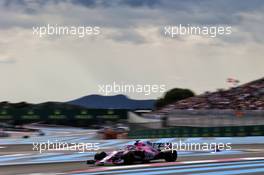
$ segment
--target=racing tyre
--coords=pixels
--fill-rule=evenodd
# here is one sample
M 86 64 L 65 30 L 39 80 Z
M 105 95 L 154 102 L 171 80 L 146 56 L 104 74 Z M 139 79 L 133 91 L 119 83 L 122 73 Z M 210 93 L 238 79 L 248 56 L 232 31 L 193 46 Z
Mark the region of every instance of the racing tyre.
M 163 154 L 165 161 L 169 162 L 173 162 L 177 160 L 177 151 L 172 151 L 174 152 L 169 151 L 167 152 L 163 152 Z
M 128 153 L 123 156 L 124 163 L 125 165 L 129 165 L 133 164 L 134 160 L 134 154 L 131 152 Z
M 107 156 L 108 155 L 104 152 L 99 152 L 101 153 L 96 153 L 94 157 L 94 160 L 99 161 L 97 160 L 101 160 Z
M 94 164 L 95 162 L 95 160 L 88 160 L 87 159 L 86 164 Z

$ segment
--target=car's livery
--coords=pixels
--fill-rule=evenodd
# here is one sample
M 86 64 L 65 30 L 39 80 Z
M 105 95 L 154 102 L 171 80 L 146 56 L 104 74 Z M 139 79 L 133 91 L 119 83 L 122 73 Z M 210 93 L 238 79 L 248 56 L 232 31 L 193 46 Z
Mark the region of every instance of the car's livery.
M 152 160 L 164 159 L 165 161 L 172 162 L 177 160 L 177 151 L 168 149 L 160 150 L 161 149 L 155 147 L 153 143 L 149 142 L 145 142 L 137 141 L 132 145 L 128 145 L 126 146 L 122 149 L 110 152 L 108 154 L 104 152 L 98 153 L 94 156 L 94 160 L 88 160 L 86 164 L 104 165 L 114 165 L 127 164 L 125 165 L 132 164 L 138 162 L 148 162 Z

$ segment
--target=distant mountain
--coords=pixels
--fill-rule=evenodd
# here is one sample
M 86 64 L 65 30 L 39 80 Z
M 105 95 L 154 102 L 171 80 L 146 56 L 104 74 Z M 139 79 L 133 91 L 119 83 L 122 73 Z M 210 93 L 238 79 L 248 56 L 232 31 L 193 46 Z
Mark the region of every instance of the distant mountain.
M 113 109 L 129 109 L 133 110 L 138 109 L 153 109 L 154 107 L 155 100 L 139 100 L 129 99 L 127 96 L 123 95 L 108 96 L 96 95 L 90 95 L 71 101 L 69 101 L 68 104 L 76 105 L 81 106 L 87 108 L 106 109 L 110 108 Z
M 16 109 L 31 110 L 29 109 L 38 110 L 44 110 L 42 111 L 52 110 L 59 109 L 57 110 L 72 109 L 77 109 L 79 110 L 87 108 L 96 109 L 132 109 L 130 110 L 139 109 L 153 109 L 154 107 L 155 100 L 139 100 L 129 99 L 127 96 L 123 95 L 108 96 L 94 95 L 89 95 L 84 97 L 83 97 L 67 102 L 46 102 L 37 104 L 27 103 L 28 102 L 11 103 L 6 101 L 2 102 L 0 102 L 0 109 L 8 109 Z

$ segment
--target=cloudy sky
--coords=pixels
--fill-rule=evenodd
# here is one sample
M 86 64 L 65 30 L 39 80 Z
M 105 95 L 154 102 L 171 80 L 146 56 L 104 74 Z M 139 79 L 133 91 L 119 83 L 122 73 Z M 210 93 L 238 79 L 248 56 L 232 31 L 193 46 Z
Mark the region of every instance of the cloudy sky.
M 165 84 L 167 89 L 175 87 L 190 88 L 198 94 L 208 90 L 212 91 L 218 88 L 227 88 L 226 79 L 230 77 L 238 79 L 243 83 L 260 78 L 264 76 L 264 1 L 260 0 L 141 0 L 1 0 L 0 8 L 0 101 L 9 101 L 13 102 L 24 101 L 32 102 L 55 101 L 65 101 L 91 94 L 98 94 L 98 85 L 111 83 L 146 84 Z M 161 35 L 161 28 L 166 25 L 180 25 L 178 24 L 232 26 L 232 34 L 228 36 L 221 36 L 214 38 L 203 36 L 189 36 L 170 39 Z M 46 25 L 53 24 L 71 26 L 101 26 L 101 36 L 80 38 L 69 36 L 44 37 L 40 38 L 32 35 L 32 27 Z M 132 98 L 157 98 L 163 94 L 156 93 L 146 96 L 136 93 L 126 94 Z

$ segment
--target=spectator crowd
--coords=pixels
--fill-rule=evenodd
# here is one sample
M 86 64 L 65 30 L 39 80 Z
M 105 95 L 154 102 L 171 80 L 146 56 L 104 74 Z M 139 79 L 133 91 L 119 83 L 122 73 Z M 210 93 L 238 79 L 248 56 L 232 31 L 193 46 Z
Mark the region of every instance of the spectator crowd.
M 216 92 L 207 92 L 201 95 L 196 96 L 179 101 L 169 105 L 160 110 L 160 112 L 166 112 L 170 111 L 174 109 L 186 109 L 190 110 L 199 109 L 223 109 L 246 110 L 264 110 L 264 78 L 262 78 L 240 86 L 234 87 L 228 90 L 224 90 L 220 89 Z

